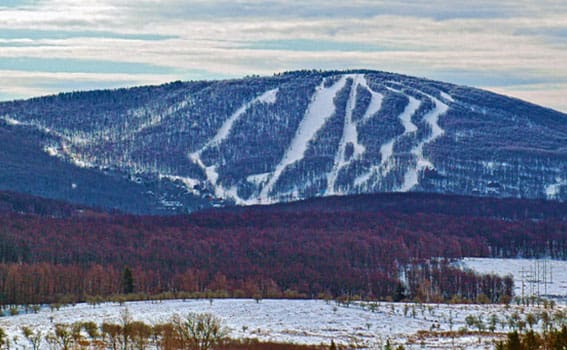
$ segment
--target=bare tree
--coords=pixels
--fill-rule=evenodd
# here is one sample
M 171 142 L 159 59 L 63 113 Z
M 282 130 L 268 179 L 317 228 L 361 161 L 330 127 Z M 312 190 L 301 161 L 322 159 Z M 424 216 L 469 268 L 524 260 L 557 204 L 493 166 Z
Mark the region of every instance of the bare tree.
M 69 350 L 73 343 L 73 333 L 71 328 L 69 325 L 61 324 L 55 324 L 55 340 L 62 350 Z
M 172 322 L 178 335 L 184 346 L 184 348 L 195 350 L 208 350 L 212 349 L 217 345 L 223 342 L 227 334 L 226 330 L 222 327 L 221 322 L 218 318 L 210 314 L 200 314 L 190 313 L 184 319 L 177 315 L 173 317 Z
M 2 327 L 1 329 L 0 327 L 0 348 L 2 348 L 7 341 L 7 335 Z
M 43 339 L 42 334 L 40 330 L 35 331 L 35 332 L 31 330 L 32 329 L 26 326 L 21 326 L 21 330 L 27 340 L 31 343 L 32 347 L 33 350 L 38 350 L 42 340 Z

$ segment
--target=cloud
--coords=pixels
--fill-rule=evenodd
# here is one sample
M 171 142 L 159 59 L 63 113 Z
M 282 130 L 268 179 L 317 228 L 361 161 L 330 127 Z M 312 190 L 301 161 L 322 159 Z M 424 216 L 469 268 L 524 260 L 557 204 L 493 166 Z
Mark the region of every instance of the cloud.
M 141 74 L 135 75 L 115 73 L 111 74 L 91 73 L 63 73 L 29 72 L 0 70 L 0 100 L 7 100 L 65 92 L 89 89 L 96 89 L 115 88 L 150 84 L 154 85 L 176 80 L 176 75 L 161 75 Z
M 534 1 L 522 0 L 478 0 L 472 7 L 469 1 L 459 0 L 402 1 L 356 0 L 348 2 L 333 0 L 314 0 L 309 2 L 281 0 L 260 1 L 250 0 L 227 1 L 145 0 L 134 1 L 114 0 L 94 0 L 87 3 L 73 0 L 38 0 L 34 1 L 9 1 L 0 8 L 0 70 L 20 72 L 21 81 L 0 76 L 0 85 L 35 93 L 42 90 L 25 78 L 27 73 L 47 72 L 51 81 L 60 73 L 78 86 L 92 88 L 108 86 L 88 75 L 64 75 L 70 73 L 117 75 L 128 78 L 106 81 L 142 84 L 141 74 L 161 78 L 156 80 L 234 77 L 249 74 L 269 74 L 286 70 L 310 68 L 330 69 L 363 68 L 387 70 L 481 87 L 497 87 L 513 93 L 521 93 L 515 86 L 538 87 L 538 93 L 521 95 L 555 107 L 562 105 L 552 85 L 567 82 L 567 52 L 566 48 L 567 2 L 551 0 Z
M 56 73 L 96 73 L 100 74 L 109 73 L 144 74 L 170 74 L 175 73 L 172 68 L 146 64 L 127 62 L 104 61 L 71 59 L 45 58 L 12 57 L 0 57 L 0 70 L 15 70 L 25 72 L 27 71 L 32 72 L 36 71 Z
M 1 36 L 4 40 L 9 39 L 50 40 L 57 40 L 77 38 L 104 38 L 132 40 L 154 41 L 172 39 L 176 36 L 161 35 L 157 34 L 131 34 L 108 31 L 82 31 L 72 30 L 68 31 L 56 30 L 40 30 L 3 28 L 2 31 Z

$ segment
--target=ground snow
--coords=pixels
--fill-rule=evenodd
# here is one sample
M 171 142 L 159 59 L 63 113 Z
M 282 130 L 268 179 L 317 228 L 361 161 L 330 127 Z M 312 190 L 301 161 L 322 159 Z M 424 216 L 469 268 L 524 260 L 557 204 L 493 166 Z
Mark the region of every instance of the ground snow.
M 8 125 L 15 126 L 23 124 L 21 122 L 6 115 L 7 116 L 1 116 L 0 119 L 4 119 L 4 120 Z
M 499 305 L 447 305 L 427 304 L 379 303 L 375 305 L 373 311 L 369 303 L 354 303 L 349 306 L 339 305 L 333 301 L 311 300 L 263 300 L 259 302 L 246 299 L 220 299 L 212 301 L 204 300 L 174 300 L 159 302 L 131 302 L 124 305 L 109 303 L 94 307 L 84 304 L 63 308 L 57 312 L 44 308 L 37 314 L 25 314 L 0 318 L 0 325 L 12 339 L 15 334 L 19 337 L 21 345 L 26 342 L 21 333 L 21 326 L 29 326 L 46 334 L 53 331 L 54 324 L 87 321 L 120 323 L 122 313 L 127 309 L 134 319 L 153 324 L 167 322 L 173 314 L 185 315 L 191 312 L 200 313 L 210 313 L 220 318 L 229 331 L 229 335 L 234 338 L 253 338 L 266 341 L 287 342 L 306 344 L 329 344 L 331 340 L 343 344 L 363 344 L 369 347 L 374 347 L 390 339 L 393 344 L 405 344 L 407 349 L 422 349 L 422 345 L 429 349 L 448 349 L 452 348 L 451 339 L 430 338 L 416 339 L 416 333 L 420 330 L 428 330 L 439 325 L 438 331 L 456 330 L 465 327 L 465 318 L 469 315 L 481 315 L 486 322 L 492 313 L 501 316 L 520 310 L 514 306 L 507 309 Z M 481 349 L 490 348 L 494 338 L 483 337 L 479 346 L 477 336 L 469 337 L 455 338 L 455 344 L 465 349 Z M 42 349 L 47 349 L 47 344 L 42 344 Z M 498 324 L 498 331 L 502 330 Z
M 463 268 L 467 268 L 480 273 L 493 273 L 503 276 L 509 275 L 513 276 L 515 289 L 514 292 L 516 296 L 522 296 L 522 287 L 524 296 L 535 295 L 539 295 L 566 300 L 567 296 L 567 261 L 560 260 L 538 259 L 499 259 L 477 258 L 465 258 L 460 263 Z
M 567 186 L 567 180 L 565 180 L 561 178 L 556 178 L 556 183 L 550 184 L 545 187 L 545 192 L 548 199 L 556 199 L 557 197 L 560 193 L 563 186 Z
M 182 182 L 188 191 L 198 196 L 199 192 L 199 191 L 194 188 L 199 185 L 200 185 L 201 181 L 193 178 L 174 175 L 166 174 L 159 174 L 160 181 L 162 179 L 168 179 L 172 181 L 178 181 Z
M 440 94 L 441 98 L 442 98 L 448 102 L 453 103 L 454 101 L 453 97 L 451 96 L 447 93 L 443 91 L 440 91 Z

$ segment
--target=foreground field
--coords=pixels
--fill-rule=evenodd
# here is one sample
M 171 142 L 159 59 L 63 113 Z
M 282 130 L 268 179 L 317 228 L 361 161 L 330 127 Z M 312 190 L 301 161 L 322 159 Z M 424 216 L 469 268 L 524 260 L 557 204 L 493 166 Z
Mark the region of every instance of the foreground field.
M 567 310 L 564 300 L 567 289 L 567 261 L 549 261 L 545 269 L 551 276 L 546 285 L 531 283 L 526 274 L 536 268 L 536 261 L 527 259 L 491 259 L 467 258 L 460 262 L 462 267 L 481 272 L 492 272 L 502 275 L 513 275 L 516 288 L 516 295 L 520 295 L 522 284 L 526 295 L 539 286 L 541 292 L 547 289 L 547 294 L 555 297 L 556 305 L 518 305 L 517 301 L 509 305 L 464 305 L 364 302 L 342 302 L 318 300 L 289 300 L 213 299 L 128 302 L 122 305 L 115 303 L 106 303 L 94 306 L 85 304 L 79 304 L 54 310 L 44 306 L 38 313 L 28 313 L 0 318 L 0 328 L 4 329 L 12 341 L 17 336 L 17 345 L 30 347 L 22 332 L 22 327 L 27 326 L 46 335 L 53 332 L 55 324 L 94 321 L 99 325 L 104 322 L 121 324 L 121 316 L 127 310 L 133 318 L 151 325 L 168 322 L 174 314 L 184 315 L 191 313 L 210 313 L 220 318 L 227 329 L 231 338 L 302 344 L 329 344 L 333 341 L 340 344 L 365 348 L 382 348 L 388 339 L 392 345 L 404 345 L 406 349 L 493 349 L 495 341 L 501 339 L 506 332 L 514 330 L 531 329 L 540 330 L 552 323 L 559 325 L 565 322 Z M 49 344 L 43 342 L 40 348 L 47 349 Z
M 56 323 L 70 324 L 79 321 L 107 322 L 120 324 L 122 315 L 126 309 L 134 319 L 150 324 L 166 322 L 175 314 L 183 315 L 192 312 L 213 314 L 221 319 L 231 338 L 306 344 L 330 344 L 332 340 L 339 344 L 369 348 L 381 348 L 388 338 L 393 345 L 403 344 L 408 349 L 448 349 L 452 348 L 471 349 L 492 349 L 494 340 L 502 338 L 502 333 L 515 328 L 518 321 L 510 322 L 518 316 L 520 320 L 529 314 L 538 315 L 544 311 L 551 315 L 565 311 L 563 306 L 556 306 L 554 310 L 545 310 L 540 307 L 529 307 L 494 305 L 454 305 L 387 303 L 361 303 L 339 304 L 334 301 L 312 300 L 276 300 L 218 299 L 214 300 L 174 300 L 159 302 L 132 302 L 121 305 L 113 303 L 102 304 L 94 307 L 86 304 L 64 307 L 57 311 L 43 308 L 36 314 L 24 314 L 0 318 L 0 325 L 12 340 L 16 335 L 19 345 L 29 346 L 21 331 L 21 326 L 27 326 L 46 334 L 52 332 Z M 543 327 L 540 319 L 533 327 Z M 43 343 L 40 348 L 47 349 L 49 344 Z M 450 330 L 455 331 L 454 337 L 449 334 Z

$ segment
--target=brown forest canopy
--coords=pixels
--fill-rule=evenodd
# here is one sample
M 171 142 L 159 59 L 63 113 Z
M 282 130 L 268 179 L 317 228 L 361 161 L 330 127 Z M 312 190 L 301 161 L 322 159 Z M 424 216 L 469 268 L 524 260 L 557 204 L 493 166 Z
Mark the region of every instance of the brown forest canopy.
M 407 209 L 423 207 L 418 196 L 410 202 L 406 196 L 399 206 L 405 210 L 349 210 L 339 204 L 306 208 L 298 205 L 207 212 L 175 217 L 145 217 L 103 214 L 59 218 L 9 213 L 0 215 L 0 301 L 4 303 L 29 303 L 50 302 L 66 294 L 82 301 L 87 295 L 108 295 L 132 291 L 152 294 L 164 292 L 222 292 L 226 295 L 271 297 L 292 296 L 304 297 L 354 295 L 391 299 L 412 298 L 435 300 L 456 298 L 476 299 L 483 293 L 492 302 L 511 292 L 511 281 L 491 276 L 482 277 L 456 269 L 439 257 L 450 259 L 466 256 L 497 256 L 506 257 L 550 255 L 559 259 L 567 257 L 567 222 L 558 218 L 513 220 L 505 215 L 465 216 L 458 208 L 469 204 L 462 197 L 451 200 L 434 196 L 428 199 L 446 214 L 424 213 Z M 133 288 L 125 288 L 124 271 L 131 271 Z M 509 213 L 518 211 L 498 202 Z M 408 280 L 400 281 L 402 271 Z M 450 215 L 449 210 L 461 212 Z

